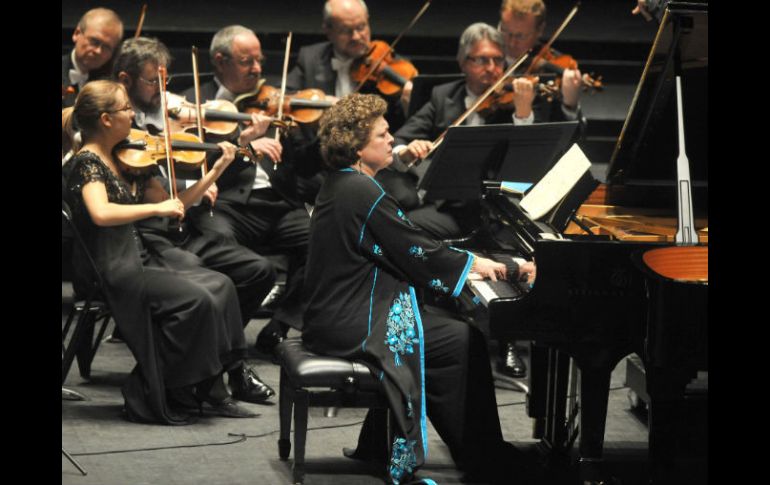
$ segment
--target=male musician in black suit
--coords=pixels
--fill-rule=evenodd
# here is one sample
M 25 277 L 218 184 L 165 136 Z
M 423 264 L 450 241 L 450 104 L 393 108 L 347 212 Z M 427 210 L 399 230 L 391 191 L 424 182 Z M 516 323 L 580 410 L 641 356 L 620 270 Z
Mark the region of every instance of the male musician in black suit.
M 536 88 L 531 80 L 523 77 L 516 78 L 513 82 L 515 111 L 514 124 L 518 125 L 557 121 L 571 121 L 579 118 L 579 100 L 581 84 L 581 72 L 577 69 L 564 69 L 561 77 L 560 100 L 549 101 L 545 98 L 536 96 Z M 531 59 L 540 51 L 541 45 L 539 41 L 545 28 L 546 16 L 546 7 L 542 0 L 502 0 L 498 28 L 503 35 L 506 60 L 509 65 L 515 62 L 529 52 L 531 57 L 526 60 L 524 66 L 528 66 Z
M 359 59 L 365 56 L 370 49 L 371 33 L 368 8 L 364 0 L 329 0 L 324 3 L 322 22 L 322 28 L 329 41 L 301 47 L 299 51 L 296 64 L 289 73 L 287 80 L 287 88 L 293 91 L 311 88 L 321 89 L 333 99 L 342 97 L 354 91 L 358 84 L 350 76 L 351 66 Z M 409 80 L 399 95 L 385 97 L 388 107 L 385 117 L 389 124 L 392 133 L 404 123 L 407 104 L 411 94 L 412 84 Z M 406 175 L 387 168 L 378 172 L 376 179 L 390 192 L 391 187 L 395 189 L 407 182 L 400 180 Z M 308 184 L 307 192 L 314 194 L 320 186 L 320 181 L 318 177 Z M 365 85 L 359 92 L 380 94 L 370 86 Z M 306 139 L 313 140 L 315 135 L 305 132 Z
M 305 155 L 305 150 L 313 151 L 313 147 L 300 146 L 293 140 L 282 138 L 283 143 L 270 137 L 239 139 L 237 144 L 248 147 L 254 155 L 251 160 L 236 159 L 218 180 L 219 192 L 217 202 L 213 207 L 214 217 L 210 217 L 208 210 L 190 211 L 189 216 L 195 226 L 205 234 L 220 237 L 236 242 L 260 253 L 286 253 L 289 259 L 285 294 L 272 319 L 257 336 L 256 348 L 269 353 L 285 336 L 289 326 L 299 330 L 302 326 L 301 291 L 308 237 L 309 217 L 298 190 L 298 177 L 305 175 L 310 176 L 317 170 L 317 166 L 300 162 L 314 157 Z M 238 25 L 221 28 L 214 36 L 210 48 L 210 57 L 215 73 L 214 80 L 201 85 L 201 101 L 217 99 L 235 100 L 238 96 L 248 93 L 255 93 L 260 86 L 263 58 L 260 41 L 252 30 Z M 191 89 L 184 93 L 189 101 L 196 97 Z
M 416 188 L 417 176 L 410 164 L 425 156 L 432 146 L 432 142 L 454 122 L 493 84 L 503 75 L 504 58 L 501 34 L 492 26 L 479 22 L 466 27 L 459 41 L 457 61 L 466 78 L 434 87 L 430 100 L 408 120 L 402 128 L 395 132 L 394 167 L 411 175 L 410 183 L 390 192 L 407 209 L 410 220 L 438 238 L 449 239 L 463 236 L 478 225 L 479 205 L 446 200 L 440 204 L 433 202 L 422 204 L 418 197 Z M 467 126 L 502 123 L 511 123 L 513 112 L 509 109 L 499 109 L 485 118 L 477 113 L 471 113 L 462 124 Z
M 79 21 L 72 36 L 74 47 L 70 53 L 62 56 L 62 109 L 73 105 L 77 94 L 84 84 L 91 80 L 106 78 L 110 75 L 110 61 L 123 36 L 123 25 L 121 20 L 115 12 L 106 8 L 95 8 L 86 12 Z
M 354 91 L 357 85 L 350 75 L 351 66 L 369 52 L 371 39 L 368 8 L 363 0 L 329 0 L 324 3 L 322 28 L 329 41 L 300 47 L 296 64 L 287 77 L 287 89 L 292 90 L 316 88 L 336 97 L 340 98 Z M 405 110 L 402 104 L 408 102 L 413 83 L 407 82 L 399 97 L 388 97 L 388 110 L 385 116 L 389 123 L 391 130 L 397 129 L 404 122 Z M 361 92 L 368 92 L 365 87 Z
M 244 327 L 253 317 L 275 282 L 275 270 L 268 259 L 235 242 L 210 234 L 204 235 L 186 223 L 181 223 L 181 229 L 168 218 L 152 217 L 135 223 L 149 249 L 162 255 L 164 259 L 193 266 L 201 266 L 226 274 L 233 282 L 237 290 Z M 163 130 L 163 117 L 158 77 L 159 66 L 168 69 L 171 57 L 167 47 L 157 39 L 139 37 L 125 40 L 121 45 L 113 62 L 113 78 L 125 86 L 135 115 L 133 122 L 134 127 L 154 133 Z M 262 381 L 254 370 L 242 365 L 229 371 L 229 381 L 234 399 L 256 403 L 262 402 L 276 393 Z M 264 132 L 268 122 L 254 123 L 255 136 Z M 212 203 L 216 200 L 217 190 L 210 188 L 204 197 Z M 162 182 L 168 188 L 168 181 L 163 167 L 159 165 Z M 177 191 L 185 190 L 185 181 L 177 179 Z

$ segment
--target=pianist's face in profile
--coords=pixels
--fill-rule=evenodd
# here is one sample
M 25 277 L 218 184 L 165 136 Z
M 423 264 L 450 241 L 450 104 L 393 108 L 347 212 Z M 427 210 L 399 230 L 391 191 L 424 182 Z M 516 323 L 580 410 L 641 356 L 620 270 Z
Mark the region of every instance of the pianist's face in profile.
M 352 168 L 368 175 L 373 176 L 392 162 L 392 147 L 393 139 L 388 130 L 388 124 L 383 117 L 387 108 L 385 101 L 377 95 L 349 94 L 326 111 L 320 120 L 319 136 L 322 156 L 328 167 L 334 170 Z

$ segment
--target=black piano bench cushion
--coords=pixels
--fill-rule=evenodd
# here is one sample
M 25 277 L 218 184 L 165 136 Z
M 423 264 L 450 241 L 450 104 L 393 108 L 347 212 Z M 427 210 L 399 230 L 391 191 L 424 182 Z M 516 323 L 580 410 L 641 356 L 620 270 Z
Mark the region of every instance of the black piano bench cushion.
M 288 338 L 276 346 L 276 355 L 279 363 L 286 373 L 294 388 L 323 387 L 353 391 L 376 391 L 380 389 L 380 383 L 367 366 L 361 363 L 340 358 L 318 355 L 308 350 L 303 346 L 301 338 Z

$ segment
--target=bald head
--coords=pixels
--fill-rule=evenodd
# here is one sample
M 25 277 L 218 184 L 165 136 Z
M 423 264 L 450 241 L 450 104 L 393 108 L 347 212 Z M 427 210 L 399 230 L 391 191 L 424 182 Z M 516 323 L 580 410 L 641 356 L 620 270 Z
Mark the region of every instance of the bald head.
M 75 45 L 75 61 L 79 69 L 89 72 L 103 67 L 112 57 L 123 36 L 123 23 L 114 11 L 104 8 L 96 8 L 90 10 L 83 15 L 77 25 L 72 38 Z
M 336 51 L 345 57 L 356 58 L 363 56 L 368 50 L 371 37 L 368 9 L 363 0 L 328 0 L 325 4 L 323 12 L 323 21 L 322 25 L 324 32 Z

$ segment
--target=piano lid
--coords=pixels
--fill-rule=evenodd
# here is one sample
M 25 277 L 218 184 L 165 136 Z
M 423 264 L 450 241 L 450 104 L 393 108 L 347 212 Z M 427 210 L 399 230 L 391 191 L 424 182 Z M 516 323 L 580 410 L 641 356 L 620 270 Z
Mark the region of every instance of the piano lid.
M 708 7 L 703 4 L 671 2 L 668 6 L 661 22 L 622 130 L 610 160 L 607 176 L 609 183 L 636 185 L 674 185 L 676 178 L 676 161 L 678 154 L 676 84 L 675 80 L 678 70 L 682 78 L 683 106 L 686 152 L 690 162 L 690 170 L 693 187 L 708 187 L 708 133 L 707 129 L 708 121 Z

